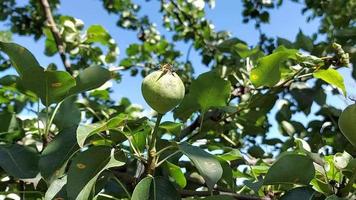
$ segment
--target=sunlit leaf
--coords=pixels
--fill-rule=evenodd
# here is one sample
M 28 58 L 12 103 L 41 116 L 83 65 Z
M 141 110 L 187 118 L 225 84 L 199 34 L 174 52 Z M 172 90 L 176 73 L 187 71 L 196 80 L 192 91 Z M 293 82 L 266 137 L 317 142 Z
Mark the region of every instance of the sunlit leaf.
M 253 84 L 257 87 L 262 86 L 266 86 L 271 87 L 278 83 L 281 77 L 281 74 L 280 67 L 282 63 L 283 62 L 289 59 L 295 59 L 295 56 L 298 51 L 294 49 L 288 49 L 282 46 L 278 47 L 273 53 L 267 56 L 263 57 L 259 59 L 256 67 L 252 69 L 250 76 L 250 79 Z
M 184 98 L 180 106 L 176 109 L 175 116 L 183 119 L 187 119 L 192 113 L 200 108 L 202 112 L 206 112 L 209 108 L 214 107 L 218 107 L 225 106 L 230 96 L 231 85 L 230 82 L 220 78 L 218 74 L 214 71 L 211 71 L 200 75 L 197 79 L 193 81 L 189 89 L 190 92 Z
M 342 76 L 337 70 L 330 68 L 329 69 L 323 70 L 319 70 L 313 73 L 313 76 L 316 78 L 321 79 L 330 84 L 340 89 L 346 97 L 346 90 L 343 77 Z
M 184 188 L 186 186 L 187 182 L 183 172 L 182 171 L 180 167 L 174 164 L 167 161 L 166 161 L 164 165 L 163 164 L 164 169 L 168 172 L 168 176 L 181 188 Z
M 110 119 L 106 122 L 100 122 L 93 124 L 81 124 L 77 129 L 77 141 L 80 147 L 83 147 L 86 139 L 90 136 L 97 133 L 108 130 L 117 128 L 125 122 L 127 118 L 125 115 L 119 115 Z

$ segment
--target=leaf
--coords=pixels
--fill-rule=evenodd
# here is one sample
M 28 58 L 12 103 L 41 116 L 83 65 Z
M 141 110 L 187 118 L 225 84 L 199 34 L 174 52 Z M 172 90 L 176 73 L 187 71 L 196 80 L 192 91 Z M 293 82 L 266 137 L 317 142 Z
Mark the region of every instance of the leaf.
M 240 56 L 242 57 L 240 58 L 246 58 L 251 56 L 255 54 L 259 54 L 261 53 L 258 47 L 254 48 L 255 49 L 250 49 L 247 45 L 242 43 L 239 43 L 235 45 L 234 44 L 233 51 L 236 53 Z
M 17 144 L 10 145 L 0 145 L 0 166 L 7 174 L 16 178 L 27 179 L 36 177 L 39 171 L 38 168 L 38 163 L 39 157 L 37 152 L 33 149 L 26 146 L 22 146 Z
M 289 49 L 294 48 L 295 48 L 294 44 L 288 40 L 284 38 L 278 37 L 277 38 L 277 44 L 278 46 L 282 46 L 282 45 L 287 48 Z
M 186 94 L 181 103 L 174 111 L 174 117 L 182 119 L 184 121 L 186 121 L 191 115 L 193 113 L 199 109 L 199 106 L 194 96 L 188 94 L 187 96 Z
M 102 45 L 106 45 L 110 42 L 108 41 L 112 38 L 110 36 L 103 26 L 99 25 L 91 25 L 87 30 L 86 36 L 87 36 L 86 42 L 88 43 L 97 42 L 101 43 Z
M 55 55 L 55 54 L 58 50 L 57 51 L 57 46 L 54 38 L 52 33 L 49 28 L 45 28 L 44 27 L 43 32 L 46 37 L 45 44 L 45 53 L 47 56 L 51 56 Z
M 217 157 L 217 159 L 220 163 L 221 166 L 223 170 L 222 178 L 221 176 L 220 182 L 226 184 L 229 189 L 233 189 L 235 185 L 235 182 L 233 177 L 233 173 L 232 169 L 227 161 L 219 157 Z
M 4 30 L 6 31 L 0 31 L 0 41 L 6 42 L 10 42 L 12 39 L 12 32 L 10 31 Z
M 118 128 L 119 125 L 126 121 L 126 115 L 119 115 L 115 117 L 110 119 L 106 122 L 99 122 L 94 124 L 84 125 L 79 125 L 79 127 L 77 129 L 77 141 L 80 147 L 83 147 L 86 139 L 90 136 L 94 134 L 99 133 L 106 130 Z
M 287 184 L 293 184 L 308 185 L 314 177 L 315 173 L 313 162 L 309 157 L 301 155 L 295 154 L 286 154 L 279 158 L 271 167 L 268 171 L 265 177 L 264 181 L 264 185 Z
M 33 92 L 40 98 L 42 103 L 47 107 L 53 103 L 57 103 L 63 100 L 67 96 L 70 88 L 76 85 L 74 78 L 68 73 L 63 71 L 43 71 L 36 74 L 26 74 L 20 81 L 20 85 L 25 88 Z
M 6 75 L 0 78 L 0 85 L 9 86 L 14 85 L 19 81 L 19 77 L 15 75 Z
M 57 179 L 52 182 L 48 188 L 45 194 L 45 200 L 51 200 L 61 191 L 63 187 L 67 182 L 67 176 L 63 176 L 65 177 L 59 178 Z
M 346 97 L 346 90 L 343 77 L 342 76 L 337 70 L 330 68 L 329 68 L 325 70 L 319 70 L 313 73 L 313 76 L 316 78 L 321 79 L 330 84 L 333 85 L 341 90 Z
M 69 89 L 73 87 L 76 83 L 73 77 L 69 73 L 62 71 L 45 71 L 40 65 L 33 55 L 25 48 L 17 44 L 13 43 L 8 43 L 0 42 L 0 50 L 4 51 L 10 58 L 17 72 L 20 76 L 20 84 L 25 88 L 35 93 L 41 100 L 43 104 L 47 106 L 53 103 L 59 102 L 65 98 L 68 94 Z
M 110 80 L 111 76 L 111 75 L 110 71 L 104 68 L 97 66 L 92 66 L 87 68 L 80 72 L 78 76 L 75 79 L 76 83 L 75 87 L 72 87 L 69 92 L 69 94 L 76 94 L 90 90 L 94 89 L 99 87 L 109 80 Z
M 243 157 L 240 151 L 236 149 L 232 149 L 232 150 L 224 154 L 219 156 L 221 158 L 227 161 L 232 161 L 240 159 L 243 159 Z
M 60 176 L 64 173 L 62 170 L 70 158 L 79 148 L 76 139 L 76 126 L 61 130 L 56 136 L 48 145 L 44 150 L 41 155 L 39 162 L 39 168 L 42 176 L 47 180 L 52 180 Z
M 267 56 L 263 57 L 259 59 L 256 67 L 252 69 L 250 76 L 251 81 L 256 87 L 265 86 L 271 87 L 278 83 L 281 77 L 280 65 L 285 61 L 288 59 L 295 59 L 295 56 L 298 51 L 294 49 L 288 49 L 283 46 L 280 46 L 271 54 Z
M 176 136 L 179 136 L 181 132 L 182 124 L 183 123 L 169 122 L 171 121 L 166 121 L 160 124 L 160 128 L 161 128 L 168 132 L 169 133 L 171 133 Z
M 217 46 L 218 50 L 222 52 L 228 53 L 231 52 L 231 48 L 235 47 L 234 46 L 234 45 L 239 44 L 244 45 L 244 42 L 241 40 L 237 38 L 231 38 L 226 40 L 225 40 L 218 45 Z
M 167 161 L 166 161 L 164 165 L 163 164 L 163 168 L 167 171 L 168 175 L 172 180 L 174 182 L 181 188 L 183 189 L 186 186 L 187 182 L 183 172 L 182 171 L 180 167 L 174 164 Z
M 153 181 L 153 177 L 147 177 L 143 179 L 136 185 L 136 186 L 133 192 L 131 200 L 146 200 L 150 199 L 150 190 L 151 184 Z
M 162 177 L 154 177 L 148 176 L 140 181 L 136 186 L 133 192 L 131 200 L 176 200 L 180 199 L 179 195 L 173 186 L 169 181 Z
M 14 116 L 14 114 L 7 112 L 0 112 L 0 133 L 4 132 L 8 132 L 9 130 L 10 125 L 13 120 Z
M 305 35 L 303 33 L 300 29 L 299 32 L 297 35 L 295 44 L 296 48 L 300 48 L 310 52 L 312 51 L 314 47 L 312 39 Z
M 75 102 L 76 100 L 76 96 L 72 96 L 67 98 L 61 103 L 61 104 L 54 118 L 54 124 L 59 128 L 57 129 L 61 130 L 75 126 L 76 126 L 80 123 L 81 117 L 81 113 L 78 107 Z
M 179 148 L 182 152 L 185 155 L 193 162 L 198 171 L 203 177 L 209 189 L 212 190 L 213 186 L 219 181 L 222 176 L 223 172 L 223 170 L 220 163 L 219 162 L 215 157 L 208 153 L 198 147 L 193 146 L 186 143 L 181 143 L 183 144 L 179 144 Z
M 312 199 L 313 196 L 316 191 L 309 187 L 298 187 L 287 191 L 283 196 L 281 196 L 280 200 L 308 200 Z
M 20 76 L 22 78 L 27 75 L 35 75 L 43 71 L 43 69 L 35 58 L 32 53 L 25 48 L 19 45 L 14 43 L 10 43 L 0 42 L 0 50 L 6 53 L 12 61 L 15 68 L 17 72 Z
M 74 158 L 69 168 L 67 178 L 67 194 L 70 199 L 75 199 L 79 200 L 84 199 L 88 199 L 89 195 L 100 173 L 109 168 L 121 166 L 125 164 L 125 160 L 123 152 L 119 151 L 115 151 L 109 147 L 105 146 L 94 146 L 85 151 L 80 153 L 77 157 Z
M 199 75 L 197 79 L 193 81 L 190 87 L 190 92 L 184 98 L 180 106 L 176 109 L 175 116 L 176 116 L 182 119 L 187 119 L 192 113 L 200 108 L 202 112 L 206 112 L 209 108 L 214 107 L 221 107 L 226 105 L 230 95 L 231 86 L 230 82 L 223 79 L 214 71 L 210 71 Z

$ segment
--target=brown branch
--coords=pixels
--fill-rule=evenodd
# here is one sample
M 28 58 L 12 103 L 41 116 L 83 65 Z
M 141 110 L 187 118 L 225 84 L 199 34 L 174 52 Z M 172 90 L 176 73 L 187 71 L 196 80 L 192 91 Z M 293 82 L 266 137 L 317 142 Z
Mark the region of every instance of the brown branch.
M 243 195 L 235 193 L 229 192 L 217 191 L 215 189 L 212 193 L 215 195 L 223 195 L 230 196 L 237 200 L 271 200 L 271 198 L 269 197 L 260 197 L 247 195 Z M 208 191 L 203 191 L 185 190 L 181 190 L 180 193 L 182 197 L 199 196 L 199 197 L 206 196 L 210 196 L 212 192 Z
M 62 61 L 67 72 L 72 73 L 71 65 L 65 53 L 65 45 L 62 38 L 60 33 L 54 20 L 50 6 L 48 0 L 40 0 L 40 4 L 46 18 L 47 26 L 49 27 L 52 34 L 55 40 L 56 45 Z

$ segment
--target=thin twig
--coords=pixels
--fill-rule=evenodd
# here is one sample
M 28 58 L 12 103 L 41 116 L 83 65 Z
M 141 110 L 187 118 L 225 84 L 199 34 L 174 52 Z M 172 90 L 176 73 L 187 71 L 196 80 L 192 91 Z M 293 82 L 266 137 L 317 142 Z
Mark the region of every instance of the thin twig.
M 44 13 L 46 18 L 47 26 L 50 30 L 53 36 L 61 59 L 67 72 L 72 73 L 71 65 L 68 59 L 67 58 L 65 51 L 65 45 L 64 43 L 61 35 L 54 20 L 50 6 L 48 0 L 40 0 L 40 4 Z
M 271 200 L 271 198 L 267 197 L 260 197 L 244 195 L 239 194 L 230 192 L 226 192 L 214 190 L 212 193 L 215 195 L 223 195 L 230 196 L 237 200 Z M 182 197 L 199 196 L 199 197 L 206 196 L 210 196 L 212 192 L 208 191 L 203 191 L 185 190 L 181 190 L 180 192 L 182 196 Z

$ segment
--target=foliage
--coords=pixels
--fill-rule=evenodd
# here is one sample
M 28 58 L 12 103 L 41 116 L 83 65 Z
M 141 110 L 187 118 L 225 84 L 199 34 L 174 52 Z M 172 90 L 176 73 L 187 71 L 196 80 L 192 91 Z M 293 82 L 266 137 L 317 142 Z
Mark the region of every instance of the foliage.
M 353 79 L 356 79 L 355 60 L 355 0 L 302 1 L 309 20 L 320 17 L 321 23 L 318 32 L 310 36 L 300 31 L 294 41 L 269 37 L 263 32 L 261 24 L 270 22 L 269 13 L 283 5 L 283 0 L 275 1 L 243 0 L 243 22 L 249 23 L 253 20 L 261 35 L 258 46 L 252 46 L 224 31 L 215 31 L 212 24 L 205 16 L 207 4 L 213 9 L 215 0 L 161 0 L 160 14 L 163 18 L 162 25 L 170 34 L 161 34 L 148 16 L 141 16 L 139 5 L 130 0 L 101 0 L 104 10 L 118 16 L 117 27 L 137 32 L 137 42 L 129 45 L 124 58 L 117 61 L 118 45 L 107 30 L 101 25 L 84 26 L 84 22 L 71 16 L 62 15 L 57 9 L 61 1 L 31 0 L 24 5 L 12 0 L 0 0 L 0 20 L 9 25 L 9 31 L 0 31 L 0 195 L 16 194 L 23 199 L 235 199 L 355 199 L 356 186 L 356 148 L 353 133 L 355 113 L 342 112 L 337 106 L 338 102 L 326 102 L 327 98 L 339 97 L 348 100 L 347 91 L 348 86 L 338 69 L 345 67 L 353 67 Z M 124 98 L 117 102 L 112 97 L 113 89 L 101 86 L 108 81 L 120 81 L 120 72 L 129 71 L 133 77 L 139 74 L 145 76 L 162 63 L 171 63 L 186 86 L 185 96 L 181 104 L 173 110 L 174 120 L 161 122 L 162 115 L 143 117 L 143 110 Z M 32 37 L 43 42 L 45 56 L 59 55 L 63 63 L 54 63 L 45 67 L 25 47 L 11 42 L 12 34 Z M 193 77 L 194 67 L 190 59 L 190 51 L 199 52 L 202 63 L 210 71 Z M 180 41 L 192 45 L 187 52 L 178 51 L 177 45 Z M 302 113 L 307 117 L 307 121 L 300 121 L 296 116 Z M 279 127 L 279 133 L 271 133 L 271 125 Z M 25 112 L 32 113 L 30 118 L 22 118 Z M 113 69 L 107 66 L 117 63 L 121 66 Z M 13 68 L 17 75 L 10 73 Z

